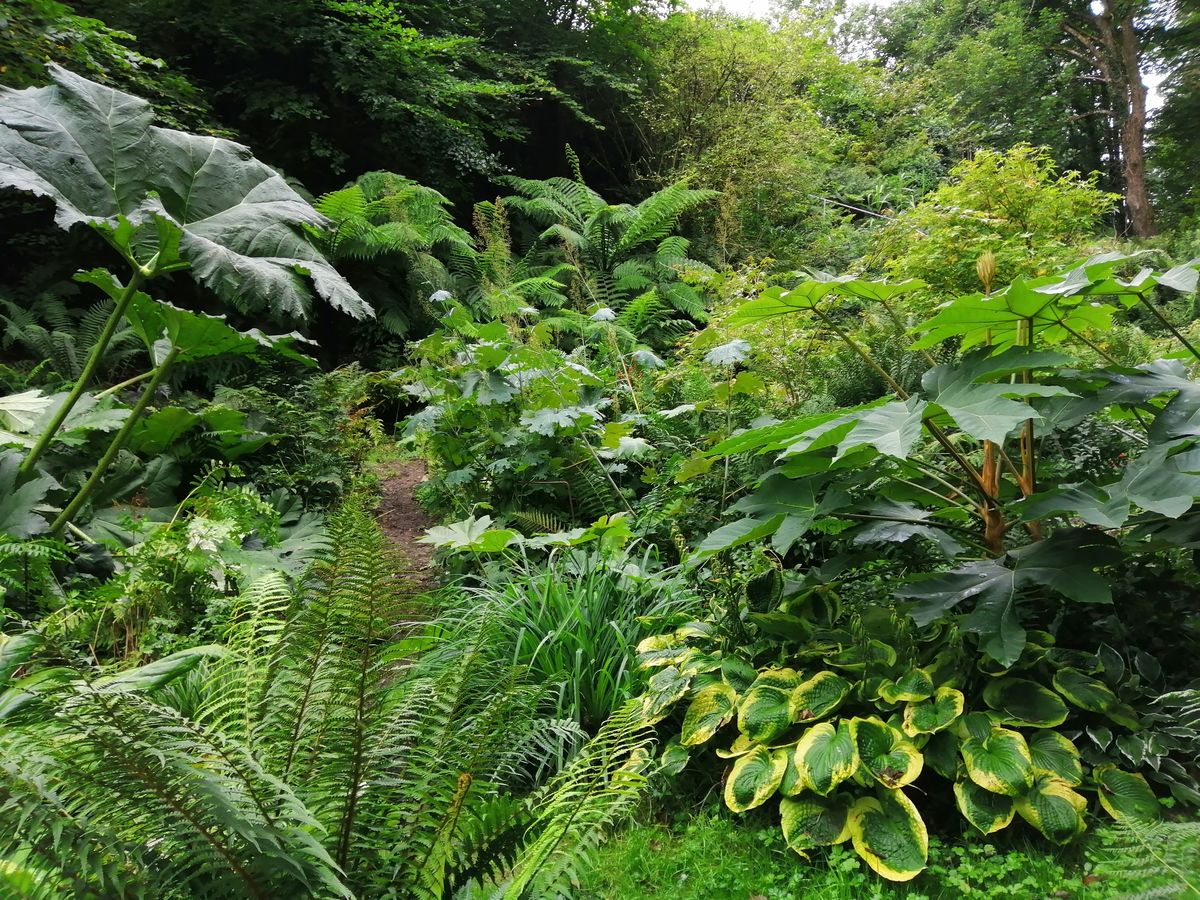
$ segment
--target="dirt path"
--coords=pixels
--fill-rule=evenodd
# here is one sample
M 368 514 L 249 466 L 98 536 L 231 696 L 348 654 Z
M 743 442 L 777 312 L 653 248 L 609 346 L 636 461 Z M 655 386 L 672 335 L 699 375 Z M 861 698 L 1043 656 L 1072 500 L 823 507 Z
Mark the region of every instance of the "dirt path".
M 426 470 L 424 462 L 418 459 L 392 460 L 375 469 L 380 481 L 381 498 L 378 509 L 378 521 L 389 542 L 402 554 L 409 564 L 406 574 L 418 589 L 432 586 L 434 580 L 431 566 L 434 549 L 431 545 L 416 542 L 435 522 L 421 509 L 414 496 L 414 490 L 425 478 Z

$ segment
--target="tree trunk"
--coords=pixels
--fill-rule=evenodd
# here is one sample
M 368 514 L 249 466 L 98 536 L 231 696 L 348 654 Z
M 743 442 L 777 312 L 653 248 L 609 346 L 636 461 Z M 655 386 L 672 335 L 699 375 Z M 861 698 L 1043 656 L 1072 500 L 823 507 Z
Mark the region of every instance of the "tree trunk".
M 1153 209 L 1150 202 L 1146 184 L 1145 143 L 1147 90 L 1140 71 L 1139 40 L 1132 17 L 1126 17 L 1119 26 L 1120 51 L 1129 101 L 1129 110 L 1121 129 L 1121 148 L 1125 204 L 1131 233 L 1138 237 L 1150 237 L 1156 233 Z

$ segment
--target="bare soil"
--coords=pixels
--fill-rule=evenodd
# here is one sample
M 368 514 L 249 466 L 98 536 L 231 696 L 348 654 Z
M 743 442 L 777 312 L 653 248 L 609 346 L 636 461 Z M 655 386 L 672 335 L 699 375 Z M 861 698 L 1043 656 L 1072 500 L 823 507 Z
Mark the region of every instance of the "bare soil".
M 408 563 L 406 574 L 416 587 L 429 587 L 433 584 L 432 561 L 434 548 L 430 545 L 416 542 L 435 522 L 421 509 L 414 496 L 415 489 L 426 477 L 425 463 L 420 459 L 390 460 L 380 465 L 375 471 L 380 480 L 381 499 L 378 508 L 378 521 L 387 539 Z

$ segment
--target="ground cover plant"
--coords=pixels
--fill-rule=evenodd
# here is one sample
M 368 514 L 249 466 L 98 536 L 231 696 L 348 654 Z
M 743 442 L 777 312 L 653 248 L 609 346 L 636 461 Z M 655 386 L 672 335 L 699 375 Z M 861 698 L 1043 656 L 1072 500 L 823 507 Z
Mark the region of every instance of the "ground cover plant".
M 25 897 L 265 897 L 448 898 L 1195 896 L 1200 806 L 1200 378 L 1200 257 L 1191 184 L 1196 20 L 1189 3 L 781 3 L 770 22 L 664 4 L 287 2 L 233 11 L 212 3 L 20 0 L 0 21 L 0 649 L 0 894 Z

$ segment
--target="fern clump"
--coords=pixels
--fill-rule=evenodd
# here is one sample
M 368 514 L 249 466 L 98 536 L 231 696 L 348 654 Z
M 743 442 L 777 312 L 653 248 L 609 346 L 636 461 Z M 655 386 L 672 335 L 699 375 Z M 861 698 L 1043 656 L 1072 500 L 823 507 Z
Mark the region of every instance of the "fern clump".
M 1200 821 L 1168 821 L 1148 822 L 1130 818 L 1099 831 L 1090 855 L 1096 875 L 1102 879 L 1113 896 L 1134 900 L 1200 898 Z

